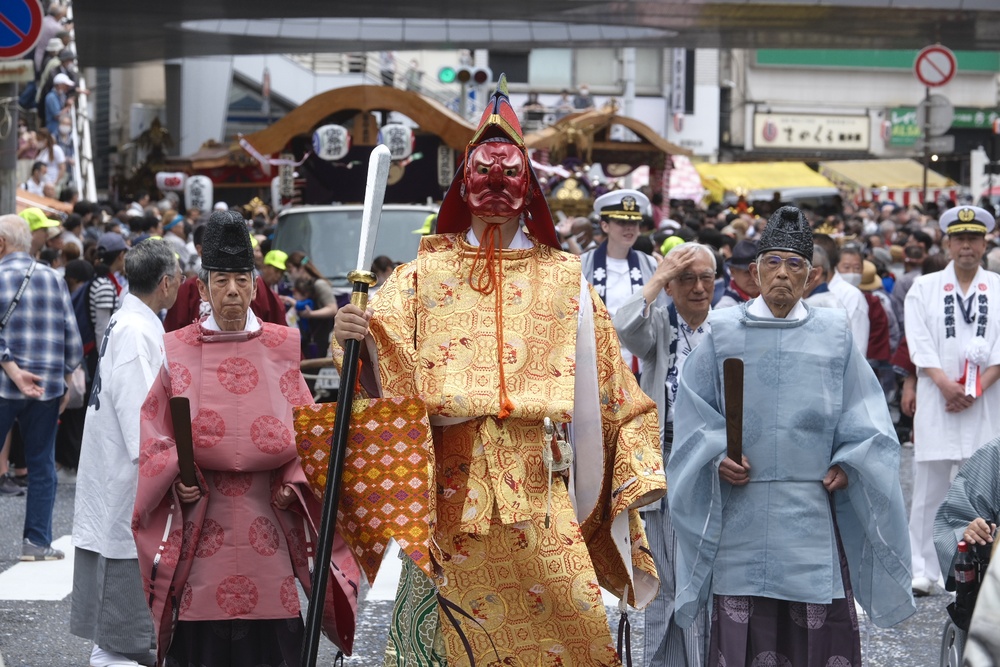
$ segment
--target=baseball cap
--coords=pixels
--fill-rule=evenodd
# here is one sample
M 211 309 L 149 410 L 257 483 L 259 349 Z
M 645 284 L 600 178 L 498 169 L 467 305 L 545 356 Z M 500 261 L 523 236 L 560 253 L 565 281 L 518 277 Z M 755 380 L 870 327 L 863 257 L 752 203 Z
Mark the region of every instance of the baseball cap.
M 74 86 L 72 79 L 64 73 L 60 72 L 61 73 L 57 73 L 53 79 L 53 85 L 61 85 Z
M 127 246 L 124 239 L 121 234 L 113 232 L 106 232 L 99 237 L 97 246 L 100 253 L 107 253 L 127 250 Z
M 45 228 L 55 228 L 61 225 L 60 221 L 49 219 L 46 215 L 40 208 L 26 208 L 18 215 L 28 222 L 30 231 L 33 232 Z
M 271 250 L 264 256 L 263 264 L 272 266 L 282 271 L 287 270 L 287 264 L 288 254 L 280 250 Z
M 749 264 L 755 260 L 757 255 L 757 241 L 744 239 L 736 243 L 733 249 L 731 258 L 728 263 L 731 266 L 736 266 L 743 269 L 748 269 Z

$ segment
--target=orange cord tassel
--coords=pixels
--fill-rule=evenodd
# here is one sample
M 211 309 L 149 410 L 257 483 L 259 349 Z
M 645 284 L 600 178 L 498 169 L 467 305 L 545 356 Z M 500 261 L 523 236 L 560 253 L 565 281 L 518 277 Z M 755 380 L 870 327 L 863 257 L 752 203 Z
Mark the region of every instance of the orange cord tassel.
M 493 290 L 495 297 L 495 311 L 498 345 L 497 350 L 500 378 L 500 409 L 497 417 L 502 420 L 510 416 L 515 406 L 507 394 L 505 383 L 502 296 L 502 282 L 501 233 L 499 225 L 489 225 L 477 251 L 470 273 L 470 286 L 482 294 L 488 294 Z M 485 270 L 477 271 L 481 260 L 485 263 Z
M 359 357 L 357 364 L 357 368 L 355 384 L 354 391 L 354 396 L 362 396 L 362 391 L 361 380 L 362 362 Z

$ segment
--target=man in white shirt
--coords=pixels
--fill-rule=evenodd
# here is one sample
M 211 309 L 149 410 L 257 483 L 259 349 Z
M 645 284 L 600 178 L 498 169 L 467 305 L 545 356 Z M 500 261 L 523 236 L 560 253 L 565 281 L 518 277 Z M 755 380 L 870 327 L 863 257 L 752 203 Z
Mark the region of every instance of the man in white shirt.
M 949 236 L 944 245 L 952 259 L 944 270 L 916 278 L 905 299 L 905 330 L 911 360 L 917 368 L 916 411 L 914 417 L 914 485 L 909 527 L 913 566 L 913 590 L 916 595 L 929 595 L 934 582 L 941 582 L 941 573 L 933 541 L 933 519 L 950 486 L 953 470 L 963 464 L 977 449 L 1000 433 L 1000 388 L 993 386 L 1000 375 L 1000 277 L 980 266 L 987 247 L 985 235 L 995 228 L 995 219 L 987 210 L 973 206 L 959 206 L 946 211 L 939 220 L 940 229 Z
M 844 310 L 844 306 L 830 289 L 828 284 L 832 271 L 829 258 L 825 250 L 820 245 L 813 245 L 813 266 L 810 272 L 810 276 L 805 288 L 803 301 L 810 306 L 836 308 Z
M 120 309 L 113 314 L 100 345 L 100 359 L 86 419 L 77 480 L 73 541 L 75 547 L 74 588 L 70 630 L 73 634 L 95 642 L 90 661 L 91 667 L 138 667 L 140 659 L 147 664 L 155 644 L 152 621 L 144 593 L 131 526 L 138 476 L 140 418 L 148 408 L 143 402 L 162 365 L 164 329 L 156 313 L 172 306 L 183 278 L 172 247 L 163 240 L 147 239 L 126 252 L 125 265 L 131 288 Z
M 849 283 L 837 269 L 841 260 L 841 250 L 832 238 L 823 234 L 814 234 L 814 243 L 825 250 L 834 270 L 833 275 L 828 284 L 829 289 L 840 301 L 847 312 L 849 325 L 856 345 L 862 354 L 866 354 L 870 331 L 870 325 L 867 301 L 858 287 Z M 860 258 L 859 267 L 856 280 L 860 285 Z
M 37 161 L 32 164 L 31 176 L 21 185 L 21 189 L 35 195 L 44 196 L 45 175 L 47 170 L 47 164 L 42 161 Z
M 130 217 L 135 217 L 144 215 L 145 207 L 149 204 L 150 200 L 149 194 L 143 190 L 136 191 L 136 193 L 134 198 L 129 205 L 127 211 L 127 215 Z

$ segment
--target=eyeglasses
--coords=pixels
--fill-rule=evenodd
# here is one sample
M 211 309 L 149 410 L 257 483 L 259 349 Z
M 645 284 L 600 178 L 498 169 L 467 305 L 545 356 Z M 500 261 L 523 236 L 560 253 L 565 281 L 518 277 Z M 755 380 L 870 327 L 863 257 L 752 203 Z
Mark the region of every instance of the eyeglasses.
M 798 257 L 789 257 L 783 258 L 776 255 L 766 255 L 760 260 L 767 269 L 771 271 L 776 271 L 783 263 L 791 273 L 798 273 L 804 271 L 809 264 L 804 258 Z
M 680 284 L 685 287 L 691 287 L 697 282 L 701 283 L 702 285 L 709 286 L 713 285 L 715 280 L 715 274 L 706 272 L 706 273 L 697 274 L 689 273 L 682 273 L 677 279 Z

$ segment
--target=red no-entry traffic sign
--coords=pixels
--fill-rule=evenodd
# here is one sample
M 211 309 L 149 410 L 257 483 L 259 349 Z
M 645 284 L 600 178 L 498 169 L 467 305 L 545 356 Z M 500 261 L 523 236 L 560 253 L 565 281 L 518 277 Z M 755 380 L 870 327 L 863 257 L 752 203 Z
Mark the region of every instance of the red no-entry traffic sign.
M 923 48 L 919 53 L 914 64 L 914 72 L 919 81 L 928 87 L 936 87 L 944 85 L 953 78 L 957 70 L 957 62 L 954 53 L 946 47 L 939 45 L 934 45 Z
M 40 35 L 43 17 L 40 0 L 4 0 L 0 9 L 0 59 L 18 58 L 30 52 L 34 47 Z

